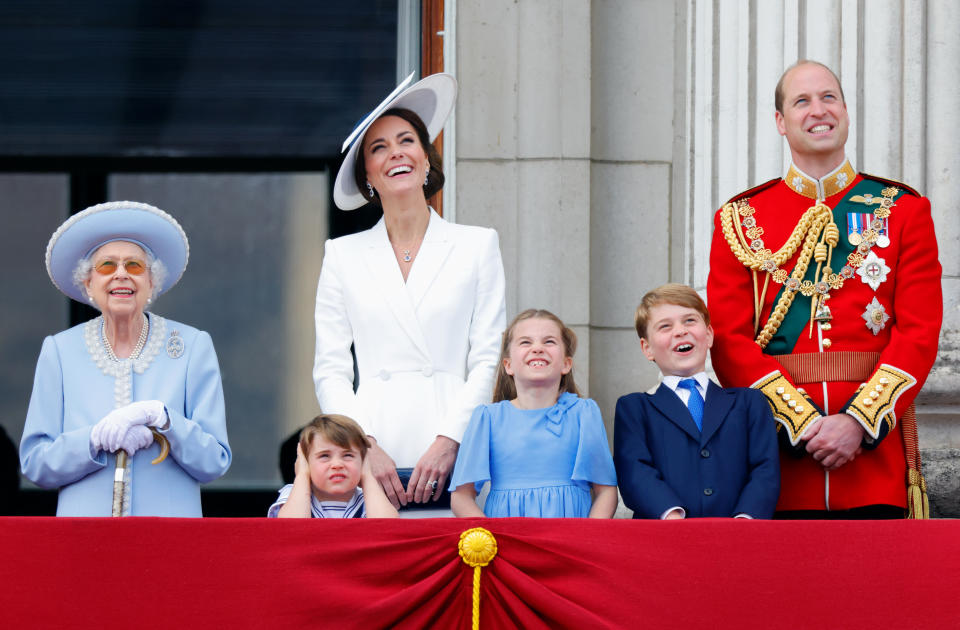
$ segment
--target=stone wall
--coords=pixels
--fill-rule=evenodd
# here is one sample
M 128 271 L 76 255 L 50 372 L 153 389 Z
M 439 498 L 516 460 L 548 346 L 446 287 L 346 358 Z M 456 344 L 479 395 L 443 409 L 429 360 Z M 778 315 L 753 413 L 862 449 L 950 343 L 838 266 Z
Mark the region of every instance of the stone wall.
M 610 429 L 616 397 L 627 392 L 656 386 L 658 371 L 642 357 L 632 323 L 633 310 L 644 291 L 669 280 L 705 287 L 713 211 L 736 192 L 782 174 L 790 153 L 773 125 L 773 89 L 783 69 L 799 58 L 814 58 L 834 67 L 843 82 L 852 122 L 848 153 L 857 169 L 906 181 L 931 198 L 944 273 L 945 316 L 938 362 L 918 400 L 920 435 L 935 514 L 960 517 L 960 494 L 954 469 L 960 440 L 960 213 L 955 210 L 960 194 L 960 148 L 954 132 L 960 117 L 960 39 L 960 6 L 948 0 L 786 0 L 782 3 L 753 0 L 448 0 L 456 19 L 456 71 L 461 87 L 456 120 L 456 221 L 498 228 L 507 276 L 508 317 L 527 307 L 550 308 L 576 330 L 582 342 L 576 358 L 577 381 L 600 405 Z

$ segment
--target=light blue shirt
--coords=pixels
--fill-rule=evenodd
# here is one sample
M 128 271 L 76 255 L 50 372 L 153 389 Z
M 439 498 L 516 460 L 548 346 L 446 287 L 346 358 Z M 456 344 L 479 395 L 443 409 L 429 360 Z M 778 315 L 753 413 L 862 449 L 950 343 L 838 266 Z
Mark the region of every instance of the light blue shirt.
M 689 377 L 673 375 L 664 376 L 663 383 L 678 395 L 686 407 L 688 405 L 690 394 L 690 390 L 679 387 L 680 381 L 687 378 L 693 378 L 697 384 L 697 388 L 702 398 L 706 401 L 707 388 L 709 383 L 709 379 L 706 373 L 702 371 Z

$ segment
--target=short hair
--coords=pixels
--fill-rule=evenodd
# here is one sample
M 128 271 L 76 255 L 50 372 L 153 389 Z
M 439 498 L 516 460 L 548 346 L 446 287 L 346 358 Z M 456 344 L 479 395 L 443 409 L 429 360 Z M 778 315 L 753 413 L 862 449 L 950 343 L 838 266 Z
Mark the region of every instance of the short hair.
M 419 116 L 411 110 L 402 108 L 392 108 L 385 111 L 377 120 L 389 116 L 396 116 L 408 122 L 413 128 L 428 159 L 429 175 L 427 184 L 423 187 L 425 199 L 429 199 L 444 186 L 445 178 L 443 172 L 442 159 L 439 153 L 430 141 L 428 130 Z M 365 168 L 365 157 L 364 153 L 365 133 L 358 148 L 358 152 L 354 161 L 354 179 L 357 187 L 369 203 L 380 206 L 380 196 L 376 191 L 371 192 L 367 186 L 367 174 Z
M 509 358 L 509 346 L 513 339 L 515 328 L 522 321 L 529 319 L 545 319 L 556 323 L 560 329 L 562 342 L 564 346 L 564 357 L 573 358 L 577 348 L 577 337 L 574 331 L 568 327 L 555 315 L 551 312 L 543 309 L 527 309 L 516 316 L 503 334 L 501 349 L 494 387 L 493 402 L 516 399 L 517 395 L 516 385 L 513 377 L 507 373 L 504 364 L 504 359 Z M 574 381 L 573 368 L 569 372 L 561 377 L 559 392 L 570 392 L 580 397 L 580 393 Z
M 668 283 L 652 290 L 645 294 L 635 312 L 635 327 L 639 338 L 647 338 L 647 330 L 652 309 L 657 306 L 664 304 L 669 304 L 695 309 L 703 318 L 705 325 L 710 326 L 710 316 L 706 304 L 694 289 L 686 285 L 675 283 Z
M 845 103 L 845 98 L 841 82 L 838 77 L 831 68 L 820 62 L 807 59 L 801 59 L 786 69 L 781 76 L 775 88 L 775 110 L 783 114 L 783 86 L 786 76 L 793 70 L 802 65 L 817 65 L 827 70 L 837 82 L 840 92 L 841 100 Z
M 322 414 L 315 417 L 300 433 L 299 444 L 305 456 L 309 455 L 313 441 L 318 436 L 344 449 L 354 448 L 360 451 L 361 459 L 365 457 L 370 445 L 365 433 L 358 423 L 347 416 L 336 414 Z
M 151 305 L 155 305 L 157 299 L 168 276 L 168 272 L 164 263 L 150 252 L 138 244 L 131 241 L 125 241 L 136 245 L 142 249 L 146 257 L 146 262 L 153 288 L 151 295 Z M 72 273 L 73 284 L 78 288 L 82 296 L 87 299 L 94 308 L 100 308 L 91 301 L 86 289 L 86 282 L 93 268 L 93 257 L 103 244 L 96 248 L 86 257 L 78 260 Z

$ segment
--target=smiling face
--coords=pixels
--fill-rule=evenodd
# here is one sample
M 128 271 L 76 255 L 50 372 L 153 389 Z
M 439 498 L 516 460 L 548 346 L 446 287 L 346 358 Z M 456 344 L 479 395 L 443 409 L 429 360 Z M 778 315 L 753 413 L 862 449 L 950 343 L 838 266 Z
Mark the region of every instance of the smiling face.
M 711 326 L 705 324 L 703 316 L 693 308 L 674 304 L 662 303 L 651 308 L 645 336 L 640 339 L 641 347 L 645 356 L 656 363 L 664 375 L 691 376 L 704 370 L 707 353 L 713 342 L 713 331 Z
M 364 137 L 363 154 L 366 178 L 377 192 L 382 201 L 408 194 L 418 194 L 422 198 L 425 178 L 429 168 L 428 158 L 413 126 L 407 121 L 397 116 L 388 115 L 380 118 L 371 125 Z
M 153 284 L 150 271 L 146 264 L 147 257 L 142 247 L 127 241 L 113 241 L 102 246 L 90 256 L 93 266 L 85 283 L 86 292 L 93 300 L 96 306 L 108 317 L 123 317 L 136 316 L 142 313 L 153 291 Z M 144 272 L 138 275 L 128 272 L 127 263 L 138 263 L 143 266 Z
M 309 469 L 313 495 L 320 501 L 348 501 L 353 497 L 355 489 L 360 482 L 363 462 L 360 450 L 354 447 L 341 447 L 318 434 L 313 437 L 308 458 Z
M 777 111 L 775 115 L 778 132 L 787 138 L 794 162 L 800 169 L 814 177 L 821 177 L 832 171 L 845 160 L 845 145 L 849 130 L 849 118 L 839 84 L 831 72 L 824 67 L 813 63 L 804 63 L 790 70 L 783 79 L 783 95 L 782 112 Z
M 519 390 L 524 386 L 537 385 L 549 386 L 553 382 L 558 389 L 563 375 L 568 374 L 572 368 L 572 357 L 568 356 L 563 342 L 561 329 L 555 321 L 543 318 L 531 318 L 522 320 L 515 325 L 508 349 L 508 355 L 502 361 L 507 374 L 513 377 Z

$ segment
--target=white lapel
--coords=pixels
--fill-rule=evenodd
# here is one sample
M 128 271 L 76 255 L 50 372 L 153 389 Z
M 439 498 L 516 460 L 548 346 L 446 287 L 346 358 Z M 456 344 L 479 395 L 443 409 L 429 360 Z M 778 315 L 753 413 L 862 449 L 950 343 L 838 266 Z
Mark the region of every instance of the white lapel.
M 439 273 L 453 248 L 454 242 L 451 226 L 430 208 L 430 221 L 422 243 L 407 278 L 406 287 L 414 308 L 418 307 Z
M 396 318 L 401 327 L 413 343 L 428 358 L 429 351 L 412 302 L 387 234 L 384 219 L 382 219 L 371 229 L 364 241 L 365 249 L 362 257 L 367 269 L 371 289 L 381 295 Z

